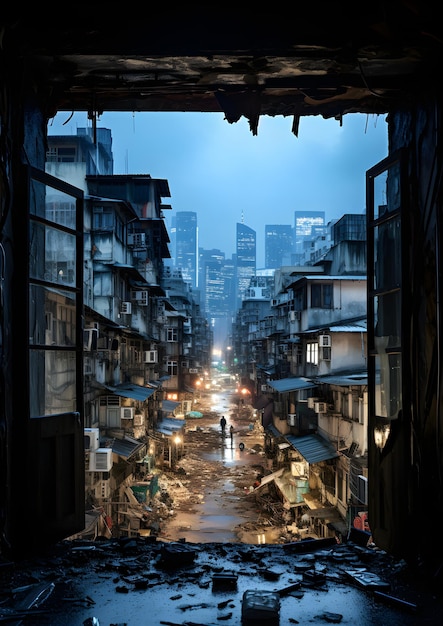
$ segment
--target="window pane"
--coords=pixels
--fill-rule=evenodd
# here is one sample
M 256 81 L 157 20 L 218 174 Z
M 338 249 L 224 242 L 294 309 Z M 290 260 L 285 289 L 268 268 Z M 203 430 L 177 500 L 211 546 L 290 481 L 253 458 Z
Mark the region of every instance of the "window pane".
M 392 213 L 400 209 L 401 204 L 400 183 L 400 162 L 395 162 L 389 169 L 384 171 L 374 178 L 374 219 L 382 218 L 387 213 Z
M 375 360 L 376 375 L 375 396 L 375 404 L 376 416 L 391 419 L 397 419 L 402 406 L 401 395 L 401 355 L 397 353 L 395 354 L 388 354 L 384 353 L 377 356 Z
M 388 293 L 374 298 L 374 347 L 377 353 L 381 353 L 389 349 L 400 347 L 401 337 L 401 291 L 397 291 Z
M 29 366 L 30 388 L 30 411 L 31 417 L 35 417 L 77 411 L 76 394 L 76 352 L 69 351 L 32 350 L 29 355 L 30 361 Z
M 311 284 L 311 307 L 314 308 L 320 308 L 321 306 L 321 286 L 317 284 L 313 284 L 312 286 Z
M 323 285 L 323 307 L 326 308 L 332 308 L 332 284 L 327 284 Z
M 29 310 L 29 341 L 31 345 L 66 346 L 75 346 L 76 336 L 76 306 L 71 294 L 60 290 L 52 289 L 36 285 L 30 285 Z
M 374 228 L 374 289 L 383 290 L 399 286 L 401 281 L 401 231 L 400 216 Z
M 47 186 L 43 183 L 34 179 L 31 184 L 32 188 L 29 211 L 31 216 L 36 216 L 51 221 L 60 226 L 75 229 L 76 221 L 76 203 L 73 197 L 61 191 L 56 190 Z
M 29 268 L 30 278 L 38 279 L 69 286 L 75 286 L 76 276 L 76 243 L 75 236 L 37 222 L 30 220 L 30 229 Z

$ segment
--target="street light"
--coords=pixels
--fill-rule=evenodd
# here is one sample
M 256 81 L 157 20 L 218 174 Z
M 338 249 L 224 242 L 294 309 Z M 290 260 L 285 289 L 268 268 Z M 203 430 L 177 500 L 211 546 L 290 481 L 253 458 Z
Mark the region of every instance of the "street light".
M 197 392 L 198 390 L 197 400 L 201 399 L 200 398 L 201 380 L 196 380 L 195 384 L 196 388 Z

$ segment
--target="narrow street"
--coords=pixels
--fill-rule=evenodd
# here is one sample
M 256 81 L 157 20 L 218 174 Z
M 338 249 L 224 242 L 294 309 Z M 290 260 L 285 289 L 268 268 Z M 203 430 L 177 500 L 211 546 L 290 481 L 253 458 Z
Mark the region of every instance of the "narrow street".
M 162 489 L 166 490 L 171 499 L 172 506 L 168 518 L 162 520 L 159 538 L 164 541 L 177 541 L 181 539 L 193 543 L 247 543 L 252 544 L 267 543 L 271 544 L 284 542 L 287 532 L 283 517 L 283 508 L 277 501 L 272 507 L 271 514 L 256 502 L 256 494 L 251 493 L 257 480 L 269 471 L 263 449 L 264 439 L 263 429 L 255 412 L 250 403 L 241 400 L 234 389 L 224 389 L 214 393 L 202 393 L 195 408 L 204 415 L 200 418 L 187 418 L 185 453 L 174 473 L 167 473 L 160 481 Z M 226 433 L 222 436 L 220 420 L 223 415 L 226 420 Z M 233 428 L 232 437 L 229 430 L 232 424 Z

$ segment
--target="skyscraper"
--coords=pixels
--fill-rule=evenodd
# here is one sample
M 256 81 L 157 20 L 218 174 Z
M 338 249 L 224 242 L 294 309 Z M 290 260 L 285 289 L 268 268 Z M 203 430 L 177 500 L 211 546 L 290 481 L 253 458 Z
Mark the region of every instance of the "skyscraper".
M 251 228 L 242 223 L 237 223 L 236 228 L 236 261 L 237 277 L 236 284 L 237 290 L 236 297 L 237 305 L 240 304 L 244 294 L 249 285 L 250 279 L 255 274 L 256 268 L 256 232 Z
M 285 265 L 291 265 L 291 256 L 293 245 L 293 228 L 289 225 L 265 225 L 265 269 L 275 269 Z
M 183 278 L 187 282 L 194 288 L 198 286 L 198 236 L 197 213 L 189 211 L 176 212 L 175 227 L 175 240 L 176 244 L 175 263 L 176 267 L 181 269 Z
M 294 211 L 295 225 L 295 250 L 296 256 L 302 256 L 304 252 L 305 244 L 320 235 L 324 234 L 325 230 L 325 211 Z

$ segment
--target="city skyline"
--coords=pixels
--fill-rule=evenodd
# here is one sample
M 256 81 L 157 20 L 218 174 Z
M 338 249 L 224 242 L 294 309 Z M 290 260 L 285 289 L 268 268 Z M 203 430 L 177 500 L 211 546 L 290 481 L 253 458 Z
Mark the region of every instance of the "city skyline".
M 98 119 L 98 127 L 111 129 L 115 174 L 149 174 L 152 178 L 166 179 L 171 187 L 171 209 L 166 217 L 166 225 L 170 231 L 172 218 L 178 211 L 194 211 L 198 214 L 199 246 L 205 249 L 220 248 L 230 257 L 235 254 L 236 224 L 242 222 L 257 232 L 257 269 L 265 266 L 265 224 L 288 224 L 294 227 L 294 211 L 324 211 L 327 223 L 347 213 L 363 213 L 365 209 L 365 172 L 387 155 L 387 126 L 384 116 L 349 114 L 340 122 L 334 119 L 325 120 L 316 116 L 301 120 L 298 138 L 291 133 L 291 121 L 282 117 L 272 118 L 266 115 L 261 119 L 257 136 L 251 135 L 246 119 L 230 125 L 219 113 L 105 113 Z M 58 113 L 48 124 L 48 134 L 76 135 L 77 128 L 91 126 L 86 113 L 75 113 L 70 120 L 68 113 Z

